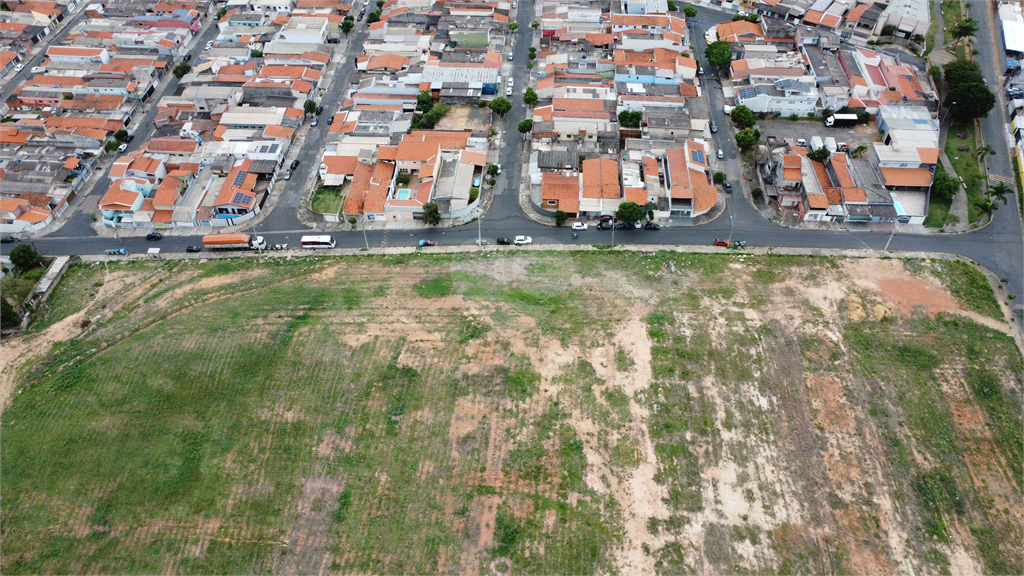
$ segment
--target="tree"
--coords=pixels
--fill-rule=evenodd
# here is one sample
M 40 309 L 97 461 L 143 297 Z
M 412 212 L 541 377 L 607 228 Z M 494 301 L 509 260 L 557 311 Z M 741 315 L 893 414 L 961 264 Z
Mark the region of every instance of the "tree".
M 914 34 L 911 38 L 911 40 L 915 43 L 920 44 L 924 44 L 925 42 L 925 38 L 923 35 L 919 34 Z
M 368 15 L 367 20 L 367 24 L 371 24 L 379 22 L 381 12 L 379 11 L 375 11 Z
M 23 273 L 39 266 L 41 261 L 41 256 L 30 244 L 19 244 L 10 250 L 8 255 L 11 262 L 17 270 Z
M 1008 185 L 1003 182 L 997 182 L 995 185 L 989 188 L 989 195 L 995 200 L 1001 201 L 1004 205 L 1008 203 L 1007 195 L 1012 194 L 1013 190 Z
M 117 141 L 121 142 L 125 141 L 129 134 L 128 134 L 127 130 L 122 129 L 115 132 L 114 137 Z
M 948 30 L 951 36 L 955 38 L 956 40 L 953 45 L 954 49 L 962 40 L 968 37 L 973 37 L 977 31 L 979 26 L 977 22 L 971 18 L 967 18 L 956 23 L 953 27 Z
M 226 14 L 227 13 L 227 9 L 225 8 L 221 8 L 216 14 L 216 18 L 218 21 L 223 18 Z
M 893 36 L 897 30 L 897 26 L 894 24 L 886 24 L 881 31 L 881 36 Z
M 620 112 L 618 116 L 619 122 L 622 127 L 629 128 L 639 128 L 643 117 L 643 111 L 625 111 Z
M 304 114 L 315 114 L 317 108 L 317 104 L 314 100 L 308 99 L 304 102 Z
M 346 16 L 341 25 L 341 29 L 344 34 L 349 34 L 354 27 L 354 19 L 350 16 Z
M 250 53 L 250 57 L 253 58 L 259 58 L 263 56 L 263 52 L 260 50 L 251 50 Z
M 762 189 L 758 187 L 751 190 L 751 195 L 754 200 L 758 200 L 762 197 L 763 193 Z
M 975 203 L 975 206 L 982 210 L 980 211 L 991 218 L 994 211 L 998 209 L 998 204 L 991 199 L 987 198 L 982 201 Z
M 740 149 L 745 151 L 753 148 L 760 142 L 760 131 L 753 129 L 747 128 L 737 132 L 735 138 L 737 145 Z
M 983 84 L 984 82 L 982 74 L 978 65 L 975 61 L 962 60 L 956 60 L 945 65 L 944 76 L 949 85 L 950 90 L 957 88 L 961 85 L 968 83 Z
M 377 0 L 376 5 L 378 8 L 382 8 L 384 6 L 385 2 L 384 0 Z
M 518 28 L 519 27 L 518 23 L 511 23 L 509 26 L 509 30 L 513 32 L 515 32 Z
M 424 205 L 423 210 L 423 221 L 428 225 L 435 226 L 441 223 L 441 217 L 437 203 L 432 201 Z
M 0 298 L 0 328 L 6 329 L 16 327 L 20 325 L 20 319 L 16 311 L 6 298 Z
M 986 117 L 988 113 L 995 105 L 996 97 L 983 83 L 966 83 L 947 93 L 946 102 L 950 103 L 949 112 L 953 120 L 961 123 L 970 121 L 976 118 Z M 955 107 L 951 104 L 955 102 Z
M 724 183 L 727 179 L 727 175 L 723 172 L 714 172 L 713 181 L 716 185 Z
M 531 27 L 535 29 L 539 28 L 540 26 L 540 25 L 539 21 L 535 20 L 531 22 Z
M 811 151 L 807 153 L 807 157 L 812 160 L 823 163 L 831 157 L 831 151 L 824 146 L 816 150 Z
M 65 93 L 62 97 L 63 100 L 72 100 L 74 99 L 74 95 L 69 93 Z
M 428 90 L 424 90 L 419 93 L 417 97 L 417 105 L 416 110 L 426 113 L 430 111 L 434 104 L 432 93 Z
M 518 124 L 518 131 L 522 134 L 526 134 L 532 131 L 533 123 L 533 119 L 525 119 Z
M 990 145 L 987 144 L 977 149 L 976 154 L 979 160 L 984 160 L 984 157 L 990 155 L 996 155 L 996 150 Z
M 530 70 L 534 68 L 534 63 L 532 62 L 528 62 L 526 66 L 527 69 Z
M 523 100 L 525 104 L 532 106 L 536 105 L 538 101 L 538 96 L 535 91 L 532 87 L 527 87 L 523 96 Z
M 448 113 L 451 107 L 445 104 L 437 104 L 419 118 L 413 118 L 412 128 L 416 129 L 432 129 L 442 117 Z
M 569 217 L 568 213 L 561 210 L 557 210 L 554 215 L 555 222 L 556 226 L 560 227 Z
M 697 14 L 697 9 L 687 3 L 683 8 L 684 15 L 688 18 L 694 18 Z
M 490 105 L 490 109 L 495 113 L 502 117 L 511 110 L 512 106 L 508 99 L 503 97 L 499 97 L 492 101 Z
M 412 175 L 409 173 L 399 173 L 396 177 L 396 183 L 401 186 L 408 186 L 411 181 Z
M 496 175 L 498 171 L 497 165 L 492 164 L 487 167 L 487 174 L 490 175 Z
M 354 216 L 350 216 L 347 221 L 350 225 L 352 230 L 356 229 L 357 220 Z
M 620 204 L 616 214 L 617 219 L 621 222 L 625 222 L 633 224 L 642 220 L 644 216 L 644 208 L 635 202 L 625 202 Z
M 646 211 L 648 220 L 650 221 L 654 219 L 654 214 L 658 207 L 656 203 L 652 202 L 648 202 L 644 207 Z
M 115 140 L 109 140 L 105 143 L 104 148 L 106 151 L 111 152 L 117 149 L 119 145 L 118 144 Z
M 675 2 L 671 0 L 667 1 L 667 7 L 669 11 L 673 11 L 673 12 L 678 10 L 677 6 Z
M 943 170 L 936 170 L 933 179 L 931 191 L 931 196 L 936 199 L 947 202 L 951 201 L 956 194 L 960 186 L 960 183 Z
M 733 110 L 730 115 L 732 122 L 737 126 L 741 128 L 751 128 L 756 124 L 756 120 L 752 111 L 744 105 L 738 105 Z
M 943 78 L 943 73 L 942 68 L 936 65 L 932 65 L 929 69 L 929 73 L 936 88 L 936 90 L 941 90 L 941 86 Z
M 728 66 L 732 60 L 732 54 L 728 43 L 723 41 L 716 41 L 707 46 L 705 50 L 705 56 L 710 64 L 721 67 Z
M 173 68 L 172 73 L 179 79 L 191 71 L 191 67 L 189 63 L 185 62 L 180 62 Z

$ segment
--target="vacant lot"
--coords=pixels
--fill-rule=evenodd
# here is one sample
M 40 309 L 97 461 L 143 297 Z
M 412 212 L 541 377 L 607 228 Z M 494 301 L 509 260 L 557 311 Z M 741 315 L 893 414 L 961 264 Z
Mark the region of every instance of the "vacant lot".
M 651 253 L 533 253 L 506 254 L 156 262 L 73 267 L 29 336 L 2 348 L 2 564 L 3 573 L 561 573 L 1022 573 L 1021 357 L 983 277 L 970 266 L 940 261 L 856 260 Z

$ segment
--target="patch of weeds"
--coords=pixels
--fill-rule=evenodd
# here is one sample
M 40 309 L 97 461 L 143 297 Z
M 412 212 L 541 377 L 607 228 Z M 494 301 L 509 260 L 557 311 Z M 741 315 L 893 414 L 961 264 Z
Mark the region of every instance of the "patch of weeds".
M 957 260 L 935 262 L 932 267 L 933 273 L 943 281 L 950 292 L 963 307 L 998 320 L 1003 320 L 1003 315 L 993 291 L 985 275 L 972 263 Z
M 459 343 L 464 344 L 482 338 L 490 329 L 489 325 L 481 320 L 470 316 L 463 316 L 458 327 Z
M 348 510 L 351 504 L 351 499 L 352 499 L 350 491 L 346 487 L 339 495 L 337 500 L 338 504 L 337 508 L 332 512 L 332 520 L 336 523 L 340 523 L 344 522 Z
M 1011 530 L 1008 526 L 1006 531 L 997 531 L 990 528 L 971 527 L 970 532 L 978 542 L 978 550 L 985 564 L 987 572 L 991 574 L 1019 574 L 1023 571 L 1020 556 L 1012 553 L 1008 555 L 1003 553 L 1000 545 L 1005 542 L 1005 535 Z
M 423 280 L 416 285 L 415 288 L 419 296 L 425 298 L 438 298 L 447 296 L 452 293 L 453 284 L 450 275 L 441 275 L 432 278 Z
M 340 289 L 338 292 L 341 297 L 346 310 L 350 311 L 360 307 L 362 296 L 360 290 L 357 288 L 348 286 Z
M 563 426 L 561 437 L 559 455 L 562 467 L 564 471 L 562 477 L 562 489 L 585 493 L 588 489 L 584 479 L 587 463 L 583 448 L 583 442 L 577 438 L 572 428 Z
M 993 439 L 1005 457 L 1014 479 L 1018 481 L 1024 474 L 1024 438 L 1022 432 L 1019 404 L 1015 411 L 1007 401 L 998 377 L 989 368 L 973 367 L 967 370 L 966 381 L 978 402 L 988 415 L 991 427 L 994 428 Z
M 519 524 L 507 506 L 500 504 L 496 512 L 494 532 L 494 541 L 496 544 L 494 551 L 494 556 L 510 556 L 512 552 L 520 541 L 521 531 Z
M 538 392 L 540 380 L 540 374 L 527 366 L 514 369 L 509 374 L 506 380 L 506 389 L 508 396 L 516 400 L 525 400 Z
M 616 353 L 616 369 L 621 372 L 628 372 L 635 364 L 633 360 L 624 350 L 618 349 Z
M 922 520 L 924 532 L 930 539 L 943 542 L 949 541 L 948 527 L 943 515 L 953 512 L 961 516 L 966 512 L 966 505 L 952 476 L 944 470 L 932 470 L 919 473 L 911 484 L 912 488 L 920 503 L 925 510 Z
M 509 452 L 502 466 L 509 474 L 537 484 L 546 478 L 546 470 L 542 461 L 547 456 L 547 452 L 537 439 L 531 440 L 519 440 Z

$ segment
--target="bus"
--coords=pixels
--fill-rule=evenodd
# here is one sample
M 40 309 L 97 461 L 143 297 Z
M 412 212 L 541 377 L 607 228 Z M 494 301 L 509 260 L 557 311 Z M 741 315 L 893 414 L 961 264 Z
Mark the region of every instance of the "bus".
M 315 249 L 322 248 L 327 249 L 334 248 L 336 244 L 335 240 L 332 236 L 326 235 L 319 236 L 302 236 L 300 243 L 303 248 Z

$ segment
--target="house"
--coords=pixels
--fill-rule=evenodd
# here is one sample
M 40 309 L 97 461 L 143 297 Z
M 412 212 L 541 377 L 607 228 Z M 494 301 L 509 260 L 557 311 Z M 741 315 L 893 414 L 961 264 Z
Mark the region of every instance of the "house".
M 582 177 L 580 173 L 574 171 L 562 173 L 558 172 L 545 172 L 541 174 L 541 212 L 552 216 L 556 211 L 564 212 L 575 218 L 580 213 L 580 200 L 582 193 Z
M 619 174 L 619 165 L 617 161 L 607 158 L 592 158 L 583 161 L 581 172 L 581 191 L 579 203 L 579 211 L 581 215 L 589 215 L 612 214 L 617 210 L 622 201 L 622 191 Z
M 136 212 L 142 210 L 144 202 L 154 189 L 154 184 L 149 180 L 137 178 L 123 178 L 112 181 L 107 191 L 99 203 L 103 223 L 108 226 L 115 227 L 119 226 L 134 227 L 135 223 L 134 217 Z
M 210 205 L 212 209 L 211 218 L 231 223 L 227 225 L 237 224 L 245 221 L 260 213 L 258 186 L 259 175 L 256 171 L 250 172 L 250 168 L 254 167 L 254 161 L 247 158 L 235 162 L 227 175 L 219 192 Z
M 53 221 L 53 212 L 45 207 L 34 206 L 29 200 L 22 198 L 13 198 L 5 196 L 0 196 L 0 232 L 7 233 L 16 233 L 36 231 L 43 228 Z
M 663 157 L 663 165 L 665 169 L 665 183 L 670 201 L 670 213 L 673 218 L 692 218 L 707 213 L 718 202 L 718 189 L 712 184 L 709 157 L 712 149 L 706 141 L 699 139 L 687 139 L 684 146 L 665 150 Z

